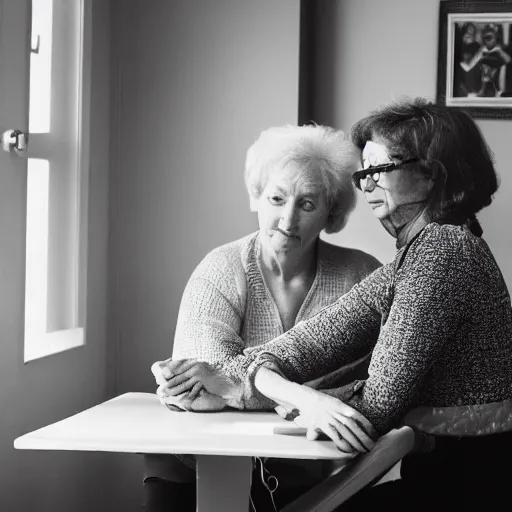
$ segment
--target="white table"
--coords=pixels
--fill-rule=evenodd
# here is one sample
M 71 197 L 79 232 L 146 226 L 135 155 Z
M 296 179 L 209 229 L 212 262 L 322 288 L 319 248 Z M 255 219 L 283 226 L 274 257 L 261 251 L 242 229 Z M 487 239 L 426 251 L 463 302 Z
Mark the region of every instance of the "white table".
M 161 405 L 156 395 L 144 393 L 127 393 L 61 421 L 19 437 L 13 442 L 16 449 L 91 451 L 138 453 L 179 454 L 197 454 L 197 505 L 200 512 L 246 512 L 248 508 L 253 456 L 304 459 L 342 459 L 342 455 L 331 441 L 307 441 L 305 437 L 277 435 L 273 434 L 273 427 L 291 424 L 272 412 L 240 412 L 236 411 L 208 413 L 174 412 Z

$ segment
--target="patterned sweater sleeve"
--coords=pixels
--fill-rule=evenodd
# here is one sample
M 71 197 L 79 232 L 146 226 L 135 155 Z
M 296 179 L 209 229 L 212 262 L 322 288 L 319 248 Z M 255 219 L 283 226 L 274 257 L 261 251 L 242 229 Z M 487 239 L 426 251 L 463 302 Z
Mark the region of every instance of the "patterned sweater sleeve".
M 476 263 L 467 264 L 471 256 L 464 255 L 464 244 L 450 239 L 450 233 L 441 231 L 440 236 L 425 240 L 422 247 L 411 248 L 397 279 L 394 298 L 388 320 L 381 331 L 378 343 L 373 353 L 368 380 L 361 385 L 347 403 L 360 411 L 382 434 L 394 427 L 413 404 L 415 395 L 446 344 L 455 338 L 455 334 L 466 317 L 468 296 Z
M 277 367 L 286 378 L 300 383 L 345 362 L 346 355 L 376 342 L 369 371 L 369 377 L 366 381 L 356 382 L 351 394 L 345 389 L 341 399 L 362 413 L 380 433 L 384 433 L 394 427 L 411 406 L 419 388 L 445 346 L 450 341 L 465 318 L 475 260 L 474 255 L 464 254 L 464 244 L 451 236 L 450 232 L 441 230 L 411 249 L 404 260 L 403 266 L 389 287 L 389 277 L 394 271 L 389 264 L 382 267 L 329 307 L 324 309 L 316 316 L 262 347 L 251 349 L 252 361 L 246 363 L 248 376 L 244 383 L 243 392 L 250 396 L 255 373 L 261 366 Z
M 301 383 L 314 379 L 357 359 L 370 351 L 376 343 L 383 311 L 385 310 L 392 277 L 392 265 L 388 264 L 378 269 L 331 305 L 326 307 L 313 317 L 305 321 L 300 322 L 293 328 L 277 338 L 263 345 L 244 350 L 246 357 L 233 363 L 242 366 L 238 368 L 239 375 L 246 375 L 242 388 L 242 396 L 243 408 L 250 409 L 255 407 L 250 398 L 254 395 L 253 377 L 257 369 L 262 366 L 270 367 L 289 379 Z

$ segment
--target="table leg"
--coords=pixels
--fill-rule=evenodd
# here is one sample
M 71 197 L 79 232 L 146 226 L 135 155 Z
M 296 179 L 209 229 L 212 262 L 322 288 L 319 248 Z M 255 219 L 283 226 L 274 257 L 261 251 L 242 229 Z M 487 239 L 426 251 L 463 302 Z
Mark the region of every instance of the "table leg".
M 245 512 L 249 510 L 249 497 L 251 484 L 252 466 L 252 457 L 232 456 L 197 455 L 197 512 Z

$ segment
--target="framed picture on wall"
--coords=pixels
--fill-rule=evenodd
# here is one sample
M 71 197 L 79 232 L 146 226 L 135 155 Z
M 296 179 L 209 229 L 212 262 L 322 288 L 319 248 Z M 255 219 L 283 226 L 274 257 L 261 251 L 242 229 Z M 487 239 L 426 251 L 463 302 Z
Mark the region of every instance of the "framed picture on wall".
M 463 108 L 475 117 L 484 118 L 512 118 L 512 1 L 440 1 L 439 45 L 437 88 L 437 101 L 448 106 Z

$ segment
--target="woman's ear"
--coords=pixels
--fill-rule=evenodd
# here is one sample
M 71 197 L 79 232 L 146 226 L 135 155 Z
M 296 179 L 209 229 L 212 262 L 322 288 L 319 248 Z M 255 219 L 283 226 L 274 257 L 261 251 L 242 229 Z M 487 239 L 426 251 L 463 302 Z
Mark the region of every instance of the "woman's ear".
M 443 176 L 443 172 L 437 163 L 435 161 L 431 168 L 430 177 L 429 175 L 428 189 L 430 193 L 435 186 L 436 186 L 436 182 Z
M 428 183 L 428 190 L 429 194 L 434 188 L 436 183 L 436 173 L 433 173 L 430 177 Z
M 257 212 L 257 200 L 252 193 L 249 197 L 250 199 L 250 211 L 253 212 Z
M 439 170 L 435 161 L 430 165 L 420 165 L 419 169 L 422 175 L 422 180 L 424 184 L 422 187 L 429 193 L 435 188 L 436 181 L 439 174 Z
M 334 216 L 333 212 L 329 212 L 325 225 L 323 229 L 324 230 L 327 232 L 332 228 L 334 221 Z

